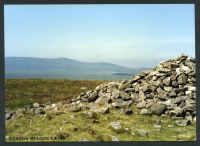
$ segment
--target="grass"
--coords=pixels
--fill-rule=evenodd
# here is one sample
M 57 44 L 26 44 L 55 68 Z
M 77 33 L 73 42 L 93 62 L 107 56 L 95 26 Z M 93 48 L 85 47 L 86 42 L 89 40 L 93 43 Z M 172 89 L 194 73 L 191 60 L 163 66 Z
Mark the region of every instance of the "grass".
M 81 87 L 86 87 L 87 89 L 91 89 L 104 82 L 106 81 L 92 80 L 77 80 L 57 79 L 6 79 L 6 88 L 5 92 L 6 96 L 6 108 L 11 109 L 21 108 L 25 106 L 26 105 L 31 105 L 35 102 L 42 104 L 46 103 L 50 101 L 52 103 L 69 99 L 81 93 L 82 92 Z
M 129 116 L 119 113 L 115 110 L 111 110 L 109 114 L 104 115 L 100 114 L 98 119 L 99 123 L 93 123 L 93 119 L 87 117 L 83 112 L 73 113 L 70 112 L 66 114 L 61 115 L 57 115 L 50 113 L 48 113 L 52 115 L 52 120 L 47 120 L 47 118 L 43 116 L 37 115 L 33 115 L 29 114 L 22 117 L 18 117 L 15 119 L 10 120 L 6 122 L 6 134 L 7 138 L 6 141 L 16 141 L 8 138 L 17 137 L 58 137 L 61 135 L 67 135 L 66 139 L 62 141 L 79 141 L 86 138 L 91 141 L 111 141 L 112 136 L 116 137 L 122 141 L 174 141 L 181 140 L 188 141 L 192 140 L 196 137 L 195 128 L 196 127 L 194 123 L 186 127 L 180 127 L 174 124 L 174 120 L 170 119 L 166 117 L 142 116 L 138 114 L 129 115 Z M 121 133 L 117 133 L 110 128 L 109 127 L 109 123 L 114 121 L 118 121 L 122 122 L 124 129 L 128 127 L 128 130 Z M 161 131 L 157 131 L 153 126 L 156 119 L 160 119 L 162 128 Z M 142 129 L 147 130 L 149 134 L 143 137 L 137 134 L 137 129 Z M 168 128 L 167 125 L 174 125 L 174 128 Z M 18 141 L 24 141 L 23 139 Z M 35 141 L 41 141 L 40 139 Z
M 156 116 L 146 116 L 138 114 L 139 110 L 133 104 L 131 107 L 135 114 L 131 115 L 126 115 L 121 113 L 116 109 L 111 109 L 109 114 L 99 114 L 97 119 L 98 123 L 94 122 L 94 119 L 90 118 L 82 111 L 75 113 L 69 112 L 69 109 L 62 108 L 67 113 L 60 115 L 56 115 L 52 110 L 47 110 L 47 116 L 35 115 L 30 113 L 23 116 L 19 116 L 13 119 L 6 121 L 6 141 L 9 142 L 41 141 L 60 141 L 58 142 L 67 141 L 79 141 L 82 139 L 86 139 L 90 141 L 111 141 L 113 136 L 117 137 L 121 141 L 175 141 L 179 140 L 192 141 L 196 138 L 196 127 L 195 123 L 185 127 L 181 127 L 174 124 L 174 120 L 166 117 Z M 80 87 L 87 87 L 89 90 L 104 81 L 83 81 L 61 80 L 30 80 L 6 80 L 6 93 L 11 96 L 6 100 L 7 104 L 7 108 L 13 108 L 22 107 L 29 99 L 31 102 L 39 102 L 41 103 L 46 102 L 50 99 L 53 101 L 61 101 L 65 99 L 78 94 L 81 92 Z M 124 131 L 118 134 L 109 127 L 109 122 L 120 121 L 123 125 Z M 162 127 L 160 131 L 153 127 L 154 121 L 160 119 Z M 138 134 L 139 128 L 148 131 L 148 135 L 143 137 Z M 21 98 L 27 98 L 27 101 L 23 102 Z M 37 95 L 41 95 L 39 98 L 33 98 Z M 34 140 L 29 140 L 34 137 L 35 138 L 41 138 Z M 173 125 L 173 128 L 169 128 L 168 125 Z M 20 100 L 17 104 L 12 102 Z M 18 138 L 26 138 L 21 140 Z M 64 137 L 64 140 L 59 139 Z M 17 137 L 19 140 L 16 140 Z

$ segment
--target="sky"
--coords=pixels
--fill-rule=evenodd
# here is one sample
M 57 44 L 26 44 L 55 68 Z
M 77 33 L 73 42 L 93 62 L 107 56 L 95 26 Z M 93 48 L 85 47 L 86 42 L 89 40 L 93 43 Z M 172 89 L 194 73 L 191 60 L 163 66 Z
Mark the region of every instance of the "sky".
M 108 62 L 134 68 L 135 67 L 149 67 L 159 63 L 158 61 L 168 58 L 173 58 L 179 56 L 183 53 L 193 57 L 195 57 L 195 35 L 194 4 L 141 4 L 99 5 L 91 5 L 5 5 L 5 12 L 4 20 L 5 24 L 5 57 L 28 57 L 51 58 L 59 58 L 64 57 L 86 62 Z

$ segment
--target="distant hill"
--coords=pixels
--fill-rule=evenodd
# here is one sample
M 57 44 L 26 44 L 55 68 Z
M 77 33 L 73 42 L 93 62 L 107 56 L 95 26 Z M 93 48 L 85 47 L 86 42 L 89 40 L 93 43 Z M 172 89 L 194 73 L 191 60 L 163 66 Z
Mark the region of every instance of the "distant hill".
M 5 74 L 6 78 L 58 78 L 79 79 L 91 79 L 104 80 L 123 79 L 127 79 L 140 72 L 144 70 L 147 70 L 149 68 L 129 68 L 114 64 L 105 62 L 93 63 L 88 63 L 70 59 L 66 58 L 49 59 L 43 58 L 20 57 L 6 57 L 5 60 Z

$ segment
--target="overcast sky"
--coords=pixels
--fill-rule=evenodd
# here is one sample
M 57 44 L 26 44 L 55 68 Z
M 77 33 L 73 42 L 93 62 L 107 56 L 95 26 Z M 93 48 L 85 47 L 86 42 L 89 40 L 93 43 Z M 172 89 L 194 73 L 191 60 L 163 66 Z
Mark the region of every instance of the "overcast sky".
M 131 4 L 133 5 L 14 5 L 5 6 L 5 56 L 31 57 L 54 58 L 64 57 L 87 62 L 109 62 L 131 67 L 137 67 L 152 66 L 160 60 L 166 58 L 171 58 L 176 57 L 184 53 L 194 57 L 195 55 L 195 41 L 194 18 L 194 5 L 177 5 L 173 4 L 165 5 L 137 5 Z

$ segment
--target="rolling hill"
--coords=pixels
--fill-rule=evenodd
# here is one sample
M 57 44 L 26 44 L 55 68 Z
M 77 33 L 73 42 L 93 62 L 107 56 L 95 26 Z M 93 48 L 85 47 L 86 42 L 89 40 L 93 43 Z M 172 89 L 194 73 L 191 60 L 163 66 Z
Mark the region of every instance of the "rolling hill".
M 92 63 L 88 63 L 70 59 L 66 58 L 58 58 L 54 59 L 25 57 L 6 57 L 5 60 L 5 77 L 8 78 L 58 78 L 79 79 L 91 79 L 104 80 L 123 79 L 127 79 L 131 77 L 131 76 L 144 70 L 146 70 L 149 68 L 129 68 L 114 64 L 105 62 Z

